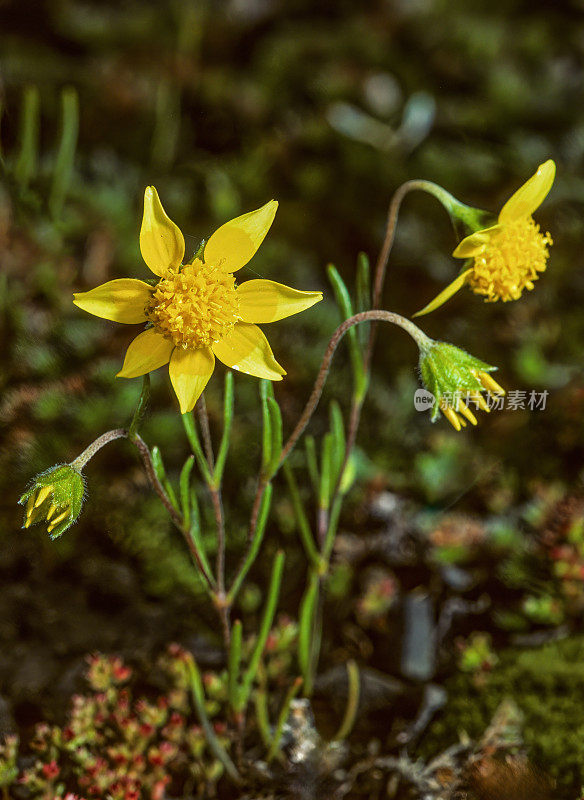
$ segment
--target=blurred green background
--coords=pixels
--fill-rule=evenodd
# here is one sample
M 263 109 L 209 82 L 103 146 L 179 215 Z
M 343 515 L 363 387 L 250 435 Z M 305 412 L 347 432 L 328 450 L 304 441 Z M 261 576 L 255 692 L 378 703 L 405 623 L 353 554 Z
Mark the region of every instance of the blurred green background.
M 577 482 L 582 470 L 584 391 L 582 375 L 584 276 L 581 257 L 584 142 L 584 4 L 578 0 L 382 0 L 353 3 L 340 0 L 233 0 L 229 2 L 83 2 L 79 0 L 0 2 L 0 80 L 2 176 L 0 191 L 0 493 L 0 568 L 4 575 L 72 587 L 80 578 L 78 560 L 95 548 L 135 572 L 151 598 L 193 587 L 180 543 L 176 543 L 128 445 L 122 443 L 102 452 L 88 468 L 89 499 L 77 526 L 55 547 L 40 529 L 23 534 L 16 499 L 34 473 L 74 456 L 102 431 L 128 423 L 140 391 L 140 381 L 115 380 L 125 348 L 137 330 L 87 316 L 72 305 L 71 294 L 119 276 L 145 277 L 138 241 L 144 186 L 155 183 L 169 215 L 184 231 L 189 253 L 222 222 L 276 197 L 281 205 L 268 238 L 241 278 L 267 277 L 305 289 L 324 289 L 327 302 L 270 329 L 270 343 L 289 376 L 275 389 L 289 430 L 301 411 L 326 343 L 339 320 L 324 269 L 332 261 L 351 285 L 359 250 L 376 259 L 391 193 L 407 178 L 436 180 L 463 201 L 494 210 L 550 156 L 558 163 L 558 180 L 536 219 L 554 238 L 550 262 L 534 291 L 513 304 L 488 305 L 466 290 L 420 324 L 430 336 L 451 341 L 499 368 L 498 381 L 508 388 L 550 392 L 545 412 L 513 411 L 481 416 L 479 427 L 456 434 L 443 419 L 435 425 L 413 409 L 417 352 L 408 337 L 385 326 L 378 337 L 373 382 L 359 442 L 363 466 L 357 501 L 368 478 L 434 509 L 458 508 L 499 515 L 531 498 L 541 485 Z M 459 264 L 449 255 L 457 242 L 446 214 L 430 196 L 412 195 L 404 201 L 383 306 L 410 316 L 457 274 Z M 259 455 L 257 382 L 240 374 L 236 377 L 237 421 L 227 478 L 232 548 L 236 558 Z M 142 435 L 163 449 L 170 474 L 175 476 L 187 454 L 166 370 L 154 374 L 152 408 Z M 347 399 L 350 376 L 345 349 L 340 348 L 326 393 Z M 222 385 L 218 369 L 208 391 L 211 417 L 217 433 Z M 273 538 L 297 550 L 294 539 L 286 539 L 286 507 L 277 508 Z M 327 422 L 324 405 L 312 426 L 318 434 Z

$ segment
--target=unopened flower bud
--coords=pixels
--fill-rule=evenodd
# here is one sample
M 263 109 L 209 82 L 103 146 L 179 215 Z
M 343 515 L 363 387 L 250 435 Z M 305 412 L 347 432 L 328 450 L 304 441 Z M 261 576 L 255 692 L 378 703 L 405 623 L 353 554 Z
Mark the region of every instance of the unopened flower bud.
M 419 367 L 421 378 L 425 386 L 435 399 L 432 409 L 432 422 L 436 421 L 441 411 L 457 431 L 466 426 L 466 419 L 475 426 L 478 420 L 468 406 L 469 402 L 487 413 L 490 409 L 481 393 L 486 390 L 489 394 L 504 395 L 505 391 L 488 373 L 498 369 L 474 357 L 452 344 L 431 340 L 429 344 L 421 347 Z
M 20 505 L 26 505 L 26 514 L 23 527 L 27 528 L 36 523 L 46 522 L 48 532 L 52 539 L 58 538 L 75 522 L 81 510 L 85 493 L 85 486 L 82 473 L 69 464 L 56 466 L 36 476 L 30 489 L 23 494 L 19 501 Z

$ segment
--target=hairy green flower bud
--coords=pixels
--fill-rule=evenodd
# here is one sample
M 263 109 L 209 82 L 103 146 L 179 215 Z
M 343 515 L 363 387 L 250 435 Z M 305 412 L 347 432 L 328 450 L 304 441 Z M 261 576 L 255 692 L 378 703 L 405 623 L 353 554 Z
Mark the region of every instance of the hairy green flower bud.
M 26 505 L 26 514 L 23 527 L 27 528 L 39 522 L 46 521 L 48 532 L 52 539 L 58 538 L 75 522 L 81 510 L 85 493 L 85 484 L 81 472 L 69 464 L 55 466 L 36 476 L 31 486 L 22 496 L 18 502 L 22 505 Z
M 432 407 L 432 422 L 437 420 L 440 410 L 457 431 L 466 425 L 465 419 L 476 425 L 476 418 L 466 403 L 471 401 L 477 407 L 488 412 L 490 409 L 481 393 L 483 391 L 498 395 L 505 395 L 504 391 L 488 373 L 498 369 L 474 357 L 452 344 L 431 340 L 429 345 L 421 346 L 419 366 L 421 380 L 435 400 Z

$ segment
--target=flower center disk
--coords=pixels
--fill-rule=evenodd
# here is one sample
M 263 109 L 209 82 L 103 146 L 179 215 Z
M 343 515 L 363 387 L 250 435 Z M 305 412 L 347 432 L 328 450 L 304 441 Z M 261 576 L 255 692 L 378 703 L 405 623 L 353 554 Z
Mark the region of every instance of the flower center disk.
M 177 347 L 196 349 L 209 346 L 218 341 L 231 332 L 238 319 L 239 304 L 233 275 L 210 264 L 195 259 L 193 263 L 185 266 L 180 271 L 168 273 L 155 287 L 150 304 L 146 310 L 148 317 L 156 330 L 172 340 Z
M 553 243 L 549 233 L 543 234 L 531 216 L 501 227 L 490 239 L 483 251 L 474 258 L 473 270 L 469 278 L 470 287 L 475 293 L 484 295 L 488 302 L 517 300 L 525 289 L 530 290 L 534 288 L 533 283 L 546 268 L 547 260 L 549 255 L 548 246 Z

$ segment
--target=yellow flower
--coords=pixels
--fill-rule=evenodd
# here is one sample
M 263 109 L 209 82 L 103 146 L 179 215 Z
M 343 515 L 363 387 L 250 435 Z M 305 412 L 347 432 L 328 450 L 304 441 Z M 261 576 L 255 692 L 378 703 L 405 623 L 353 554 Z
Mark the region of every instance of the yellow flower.
M 473 292 L 484 296 L 486 302 L 518 300 L 524 289 L 532 290 L 541 272 L 545 271 L 548 257 L 548 246 L 553 244 L 550 233 L 543 234 L 531 216 L 541 204 L 551 189 L 555 175 L 555 163 L 548 159 L 536 172 L 504 205 L 494 225 L 474 232 L 461 241 L 453 253 L 454 257 L 474 260 L 472 266 L 463 270 L 459 276 L 430 303 L 413 316 L 418 316 L 429 313 L 439 307 L 458 291 L 463 285 L 468 284 Z
M 257 279 L 236 285 L 233 273 L 248 263 L 263 241 L 273 221 L 278 205 L 273 199 L 261 208 L 229 221 L 212 234 L 204 248 L 204 256 L 183 265 L 185 245 L 181 231 L 166 215 L 155 188 L 149 186 L 145 191 L 143 220 L 140 235 L 140 249 L 147 266 L 159 279 L 155 286 L 136 279 L 115 279 L 87 292 L 74 294 L 74 303 L 85 311 L 106 319 L 129 324 L 148 323 L 147 328 L 130 343 L 119 377 L 132 378 L 145 374 L 169 363 L 170 378 L 179 401 L 181 414 L 192 410 L 210 378 L 215 366 L 215 357 L 229 367 L 260 378 L 278 381 L 287 373 L 276 361 L 266 338 L 256 323 L 269 323 L 303 311 L 322 299 L 322 293 L 317 291 L 299 291 L 271 280 Z

